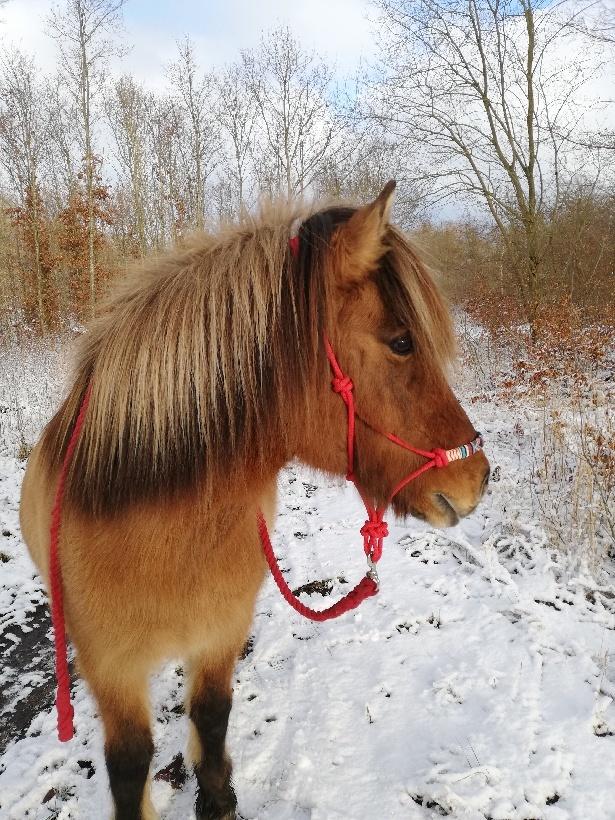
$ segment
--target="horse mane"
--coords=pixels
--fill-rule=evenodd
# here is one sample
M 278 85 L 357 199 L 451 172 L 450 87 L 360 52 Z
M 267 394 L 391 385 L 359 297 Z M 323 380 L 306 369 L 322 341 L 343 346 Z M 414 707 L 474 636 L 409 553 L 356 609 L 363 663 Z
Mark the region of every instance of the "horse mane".
M 119 282 L 78 344 L 74 380 L 67 398 L 44 431 L 41 450 L 51 469 L 60 465 L 83 398 L 91 383 L 91 395 L 85 423 L 68 475 L 65 498 L 80 510 L 95 515 L 112 514 L 133 503 L 169 496 L 204 483 L 223 481 L 235 467 L 238 475 L 248 464 L 255 471 L 283 453 L 292 427 L 292 412 L 301 413 L 307 403 L 306 386 L 326 379 L 327 367 L 322 344 L 323 331 L 328 321 L 330 240 L 336 228 L 356 210 L 337 206 L 311 213 L 271 205 L 216 234 L 198 234 L 182 248 L 140 265 Z M 444 367 L 454 348 L 448 313 L 432 280 L 403 234 L 390 227 L 381 267 L 374 273 L 386 308 L 414 332 L 416 351 L 438 368 Z M 293 223 L 302 218 L 298 259 L 291 255 L 288 242 Z

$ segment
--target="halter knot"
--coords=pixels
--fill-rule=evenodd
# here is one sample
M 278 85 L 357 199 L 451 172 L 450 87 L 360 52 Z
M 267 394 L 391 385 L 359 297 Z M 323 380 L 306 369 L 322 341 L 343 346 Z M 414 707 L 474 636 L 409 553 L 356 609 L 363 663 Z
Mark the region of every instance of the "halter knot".
M 382 554 L 382 540 L 389 535 L 388 526 L 386 522 L 377 518 L 369 518 L 361 528 L 360 532 L 364 539 L 364 550 L 366 554 L 373 562 L 377 562 L 380 558 Z
M 349 376 L 345 375 L 340 377 L 336 377 L 332 379 L 332 387 L 334 392 L 343 394 L 352 391 L 354 386 L 352 381 Z
M 434 457 L 433 460 L 436 468 L 442 468 L 446 467 L 449 462 L 448 456 L 446 450 L 439 448 L 433 450 Z
M 347 397 L 352 391 L 354 386 L 352 381 L 349 376 L 344 375 L 340 377 L 334 377 L 332 380 L 332 389 L 337 393 L 341 394 L 342 398 L 347 402 Z
M 367 520 L 360 531 L 364 538 L 368 538 L 381 539 L 388 536 L 389 532 L 387 523 L 385 521 L 373 520 Z

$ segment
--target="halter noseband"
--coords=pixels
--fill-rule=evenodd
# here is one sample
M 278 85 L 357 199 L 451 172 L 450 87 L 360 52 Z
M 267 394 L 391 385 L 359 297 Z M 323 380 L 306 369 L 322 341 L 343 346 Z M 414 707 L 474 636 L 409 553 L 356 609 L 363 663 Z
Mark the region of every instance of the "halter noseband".
M 328 360 L 333 374 L 332 389 L 341 396 L 347 409 L 347 448 L 348 468 L 346 479 L 354 484 L 364 504 L 368 517 L 360 531 L 364 539 L 364 548 L 372 574 L 377 582 L 377 575 L 373 566 L 381 557 L 383 540 L 388 534 L 388 527 L 383 517 L 395 496 L 409 483 L 432 468 L 443 468 L 453 461 L 467 458 L 482 449 L 484 442 L 482 435 L 478 433 L 475 439 L 468 444 L 449 450 L 437 448 L 429 452 L 412 446 L 396 435 L 379 430 L 364 419 L 358 414 L 355 407 L 352 380 L 342 371 L 328 339 L 325 335 L 324 342 Z M 401 447 L 429 460 L 396 483 L 383 506 L 371 505 L 366 494 L 359 484 L 354 473 L 355 425 L 356 418 L 375 432 Z
M 444 468 L 451 462 L 467 458 L 483 448 L 484 440 L 479 432 L 471 442 L 449 450 L 438 448 L 428 451 L 412 446 L 396 435 L 379 430 L 356 412 L 352 380 L 341 368 L 329 340 L 325 334 L 324 346 L 333 377 L 331 382 L 333 391 L 340 395 L 347 409 L 347 470 L 346 479 L 354 484 L 363 502 L 368 516 L 360 531 L 368 565 L 367 573 L 358 585 L 347 595 L 331 607 L 320 611 L 311 609 L 302 604 L 289 588 L 281 572 L 274 553 L 265 521 L 261 511 L 257 515 L 257 523 L 263 549 L 272 574 L 284 598 L 298 612 L 311 620 L 322 621 L 334 618 L 356 607 L 366 598 L 376 594 L 379 588 L 379 580 L 375 564 L 381 559 L 384 538 L 389 534 L 384 515 L 396 495 L 412 481 L 432 468 Z M 425 463 L 400 480 L 394 487 L 383 505 L 377 506 L 371 503 L 364 489 L 360 486 L 354 473 L 355 429 L 357 418 L 366 426 L 395 444 L 426 459 Z M 296 258 L 299 252 L 299 236 L 294 236 L 288 241 L 291 254 Z

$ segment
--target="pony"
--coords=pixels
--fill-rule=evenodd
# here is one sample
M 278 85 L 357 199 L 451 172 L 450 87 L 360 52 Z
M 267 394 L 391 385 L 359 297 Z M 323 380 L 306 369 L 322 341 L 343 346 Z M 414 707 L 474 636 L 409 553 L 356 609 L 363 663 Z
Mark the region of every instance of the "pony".
M 49 527 L 57 481 L 75 422 L 87 391 L 90 399 L 65 484 L 60 556 L 67 632 L 75 648 L 77 667 L 95 697 L 104 727 L 105 758 L 116 820 L 148 820 L 155 815 L 147 786 L 153 750 L 147 677 L 168 658 L 183 658 L 187 675 L 187 710 L 191 723 L 191 757 L 198 784 L 195 816 L 201 820 L 235 818 L 237 804 L 225 742 L 232 697 L 231 680 L 236 660 L 248 637 L 255 600 L 267 572 L 256 524 L 261 512 L 270 527 L 275 517 L 277 474 L 292 458 L 338 477 L 346 472 L 346 416 L 343 404 L 331 390 L 323 338 L 329 339 L 344 370 L 352 376 L 360 419 L 368 419 L 423 448 L 456 446 L 477 434 L 446 380 L 456 347 L 449 312 L 430 273 L 405 235 L 388 221 L 395 183 L 391 181 L 374 201 L 360 207 L 272 204 L 215 233 L 195 235 L 181 248 L 144 263 L 118 283 L 79 342 L 70 390 L 30 455 L 23 485 L 20 512 L 22 533 L 41 576 L 49 586 Z M 414 515 L 436 526 L 452 525 L 476 508 L 489 476 L 489 462 L 480 451 L 471 458 L 421 475 L 393 499 L 396 515 Z M 357 421 L 355 476 L 373 503 L 385 503 L 392 485 L 422 460 L 398 447 Z M 296 254 L 288 246 L 298 224 Z

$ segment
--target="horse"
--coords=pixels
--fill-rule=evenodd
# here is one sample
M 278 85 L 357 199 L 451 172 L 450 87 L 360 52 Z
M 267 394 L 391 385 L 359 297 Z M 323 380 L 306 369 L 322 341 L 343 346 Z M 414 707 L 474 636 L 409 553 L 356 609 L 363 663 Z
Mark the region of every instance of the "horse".
M 56 486 L 73 428 L 87 393 L 89 402 L 66 477 L 63 505 L 60 557 L 67 631 L 75 650 L 77 668 L 95 697 L 103 724 L 105 759 L 116 820 L 148 820 L 155 815 L 147 784 L 153 752 L 147 677 L 170 657 L 185 660 L 191 757 L 197 780 L 196 816 L 201 820 L 235 818 L 237 804 L 225 742 L 232 697 L 231 680 L 235 664 L 248 636 L 256 599 L 267 572 L 256 523 L 261 514 L 270 527 L 275 519 L 277 475 L 293 459 L 337 477 L 346 474 L 346 410 L 330 388 L 325 338 L 352 379 L 357 409 L 355 475 L 366 497 L 386 505 L 391 486 L 423 459 L 391 444 L 375 430 L 384 427 L 422 447 L 454 447 L 477 435 L 447 381 L 455 343 L 449 311 L 431 274 L 404 233 L 388 222 L 395 183 L 390 181 L 374 201 L 361 206 L 272 203 L 212 233 L 193 235 L 182 247 L 142 263 L 117 284 L 78 343 L 70 390 L 30 455 L 23 484 L 20 512 L 22 534 L 41 576 L 49 587 L 49 530 Z M 475 508 L 486 486 L 490 466 L 483 453 L 423 474 L 393 498 L 394 513 L 419 517 L 438 527 L 452 525 Z

